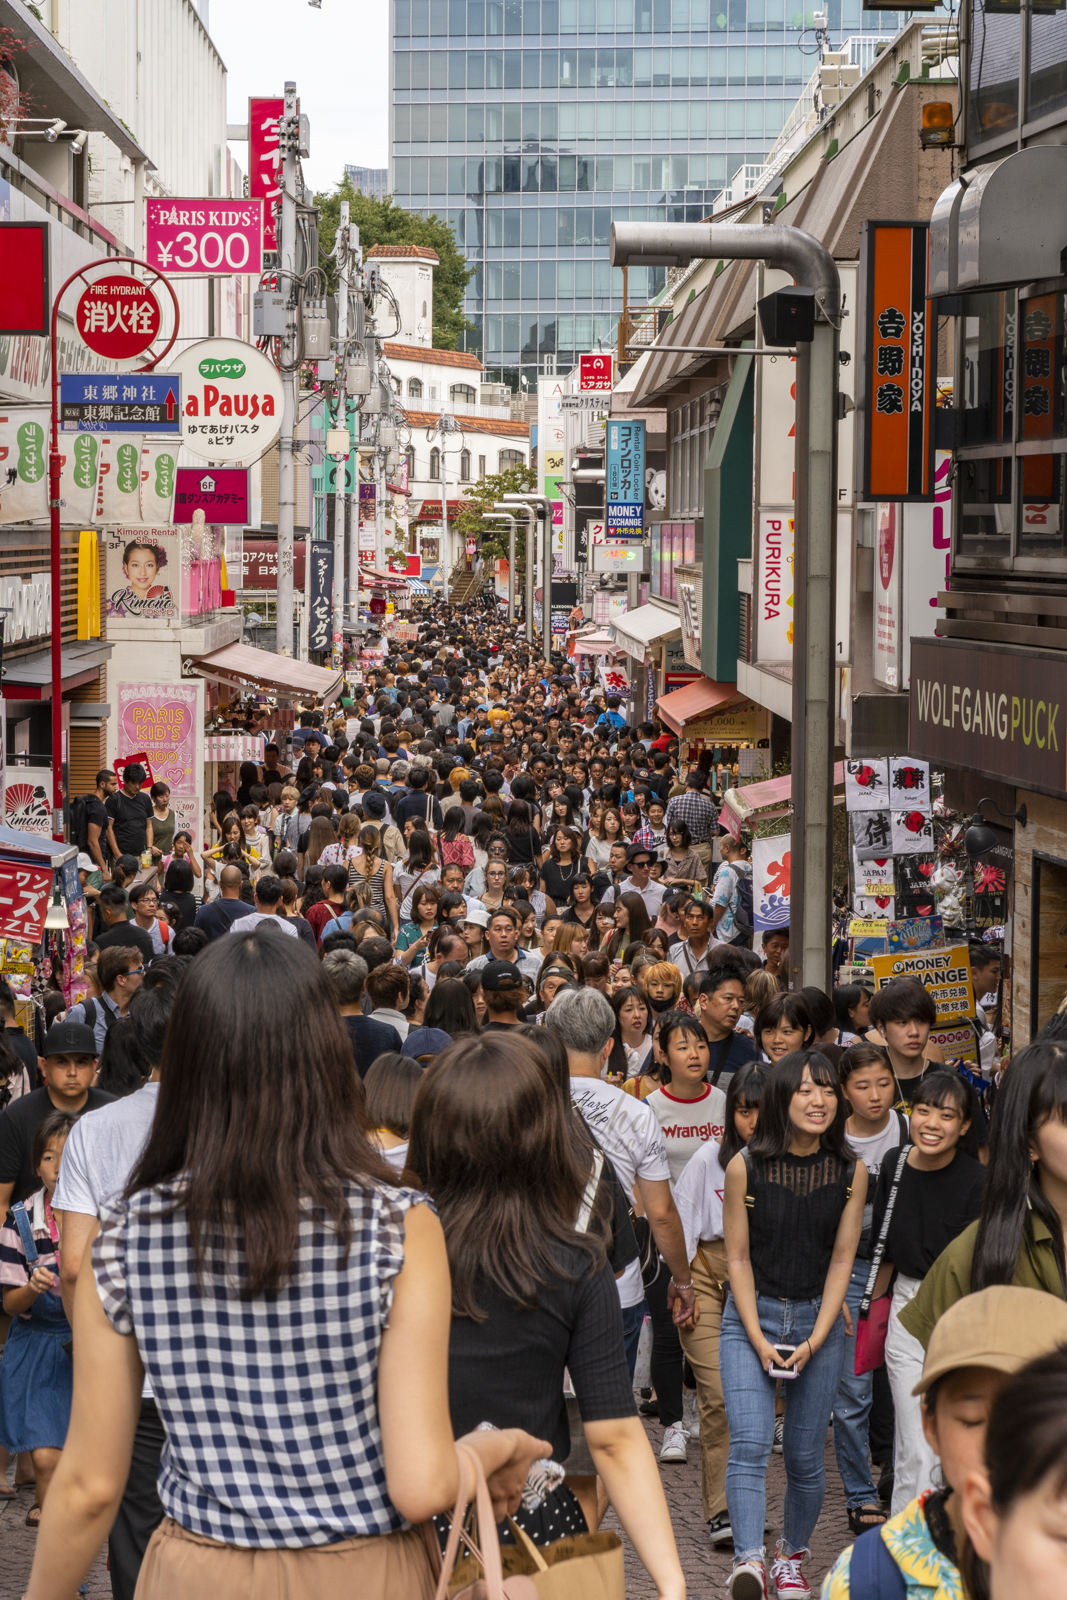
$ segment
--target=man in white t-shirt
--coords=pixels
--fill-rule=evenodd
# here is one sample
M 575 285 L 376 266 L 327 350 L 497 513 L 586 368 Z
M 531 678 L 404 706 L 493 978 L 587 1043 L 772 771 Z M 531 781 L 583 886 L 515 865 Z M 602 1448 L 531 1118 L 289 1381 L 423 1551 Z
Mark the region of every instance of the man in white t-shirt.
M 73 1323 L 75 1290 L 82 1261 L 98 1230 L 98 1219 L 103 1203 L 123 1189 L 149 1138 L 159 1095 L 159 1066 L 167 1025 L 186 961 L 169 958 L 154 963 L 131 1001 L 129 1015 L 135 1038 L 154 1068 L 143 1088 L 78 1120 L 66 1141 L 53 1206 L 62 1232 L 60 1286 L 66 1315 Z M 144 1553 L 164 1511 L 155 1486 L 165 1434 L 150 1387 L 146 1381 L 135 1435 L 129 1477 L 108 1543 L 113 1600 L 132 1600 Z
M 281 880 L 272 874 L 266 874 L 259 879 L 255 889 L 256 912 L 239 919 L 229 930 L 247 934 L 266 924 L 272 929 L 293 937 L 298 937 L 297 929 L 279 914 L 283 893 Z
M 637 1189 L 656 1243 L 672 1276 L 670 1297 L 678 1324 L 691 1318 L 695 1305 L 682 1225 L 670 1191 L 670 1169 L 665 1144 L 655 1116 L 644 1103 L 628 1095 L 600 1077 L 614 1039 L 615 1015 L 605 997 L 593 988 L 559 993 L 546 1013 L 543 1024 L 559 1035 L 568 1050 L 572 1099 L 599 1145 L 611 1160 L 625 1192 L 631 1197 Z M 644 1311 L 644 1289 L 638 1262 L 633 1262 L 618 1280 L 628 1364 L 632 1377 Z

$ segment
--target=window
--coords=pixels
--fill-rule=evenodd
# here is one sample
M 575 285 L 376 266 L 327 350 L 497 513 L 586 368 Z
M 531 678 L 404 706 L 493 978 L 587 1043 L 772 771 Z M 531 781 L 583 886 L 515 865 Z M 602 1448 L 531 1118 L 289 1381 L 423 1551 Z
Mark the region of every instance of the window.
M 478 469 L 479 479 L 483 479 L 486 474 L 486 463 L 487 459 L 485 455 L 479 455 L 478 460 Z
M 405 458 L 407 463 L 408 479 L 409 484 L 415 479 L 415 452 L 413 446 L 409 446 L 405 453 Z
M 453 402 L 457 402 L 472 405 L 477 404 L 477 395 L 473 386 L 463 383 L 451 385 L 450 396 Z
M 441 461 L 439 448 L 434 447 L 430 453 L 429 479 L 433 481 L 439 481 L 441 473 L 440 471 Z
M 503 473 L 514 467 L 522 467 L 525 463 L 525 457 L 522 451 L 511 449 L 502 449 L 499 453 L 499 472 Z
M 411 378 L 408 380 L 407 391 L 409 398 L 421 398 L 423 394 L 423 385 L 421 380 L 417 378 Z
M 402 393 L 402 384 L 400 378 L 394 376 L 391 381 L 394 393 L 399 397 Z
M 470 481 L 471 473 L 471 456 L 469 451 L 465 449 L 460 452 L 459 465 L 460 469 L 459 473 L 460 481 L 465 483 Z
M 669 509 L 673 516 L 699 516 L 703 515 L 704 468 L 711 440 L 721 407 L 721 390 L 714 390 L 673 411 L 669 420 L 669 474 L 670 490 Z

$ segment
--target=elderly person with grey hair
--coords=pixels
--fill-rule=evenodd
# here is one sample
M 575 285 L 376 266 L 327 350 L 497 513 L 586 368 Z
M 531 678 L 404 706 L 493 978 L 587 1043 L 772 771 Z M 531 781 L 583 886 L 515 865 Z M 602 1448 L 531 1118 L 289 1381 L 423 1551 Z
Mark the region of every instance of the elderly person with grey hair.
M 662 1132 L 651 1108 L 600 1077 L 614 1042 L 615 1014 L 606 997 L 593 987 L 560 991 L 544 1015 L 544 1026 L 558 1035 L 567 1049 L 572 1101 L 612 1164 L 628 1197 L 638 1191 L 655 1243 L 671 1275 L 668 1295 L 676 1324 L 695 1322 L 696 1305 L 682 1225 L 671 1193 L 666 1148 Z M 618 1279 L 627 1358 L 632 1378 L 645 1310 L 645 1294 L 639 1262 L 633 1262 Z
M 362 1014 L 360 1004 L 369 969 L 362 957 L 347 949 L 334 949 L 323 958 L 322 965 L 337 998 L 341 1018 L 348 1033 L 357 1070 L 362 1079 L 376 1058 L 387 1051 L 400 1053 L 402 1040 L 395 1026 Z

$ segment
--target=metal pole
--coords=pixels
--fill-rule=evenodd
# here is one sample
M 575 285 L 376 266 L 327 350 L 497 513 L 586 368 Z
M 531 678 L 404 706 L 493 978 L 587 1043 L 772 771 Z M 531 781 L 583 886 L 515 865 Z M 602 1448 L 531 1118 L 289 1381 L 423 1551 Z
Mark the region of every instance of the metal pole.
M 60 380 L 57 355 L 57 326 L 59 298 L 57 294 L 52 310 L 51 326 L 52 405 L 49 474 L 51 625 L 50 654 L 51 670 L 52 786 L 52 838 L 59 841 L 64 841 L 62 762 L 61 545 L 61 476 L 62 458 L 59 448 L 59 402 Z M 6 618 L 0 618 L 0 628 L 6 628 Z M 4 730 L 0 727 L 0 738 L 5 738 Z
M 836 405 L 838 332 L 830 323 L 817 322 L 812 344 L 799 343 L 796 371 L 796 494 L 794 548 L 794 625 L 791 750 L 792 794 L 790 979 L 795 990 L 809 984 L 827 990 L 830 982 L 833 821 L 833 765 L 836 721 L 835 690 Z
M 527 505 L 525 509 L 527 522 L 525 572 L 525 596 L 526 624 L 525 629 L 527 642 L 532 646 L 535 640 L 534 612 L 535 586 L 536 535 L 537 529 L 536 512 L 532 506 Z
M 375 451 L 375 565 L 380 570 L 384 569 L 386 560 L 385 553 L 385 522 L 384 501 L 385 481 L 384 460 L 385 452 L 379 444 Z
M 350 444 L 350 454 L 353 461 L 353 488 L 346 496 L 348 527 L 348 577 L 347 600 L 348 620 L 351 625 L 358 621 L 359 543 L 359 512 L 358 489 L 360 470 L 360 455 L 358 449 Z
M 283 116 L 280 130 L 283 155 L 281 178 L 280 282 L 286 297 L 286 331 L 281 350 L 283 368 L 295 367 L 282 373 L 283 405 L 278 464 L 278 568 L 276 620 L 276 651 L 281 656 L 293 655 L 295 486 L 294 442 L 297 414 L 297 374 L 295 370 L 297 306 L 294 285 L 296 251 L 297 111 L 296 84 L 291 81 L 285 83 Z M 309 551 L 305 550 L 306 569 L 310 571 Z
M 334 567 L 333 582 L 332 657 L 334 670 L 343 670 L 343 631 L 345 600 L 345 485 L 347 470 L 347 455 L 336 467 L 334 510 Z M 335 248 L 338 260 L 338 281 L 337 314 L 338 340 L 336 366 L 337 372 L 335 392 L 338 422 L 347 429 L 345 394 L 345 352 L 347 337 L 348 305 L 349 201 L 343 199 L 340 203 L 338 235 Z
M 446 604 L 450 601 L 451 590 L 450 579 L 450 530 L 447 497 L 447 456 L 442 437 L 441 460 L 442 488 L 443 567 L 444 579 L 444 600 Z
M 553 552 L 552 547 L 553 531 L 551 509 L 542 505 L 536 509 L 542 525 L 543 581 L 542 643 L 544 660 L 551 667 L 551 643 L 552 639 L 551 618 L 553 563 Z
M 508 622 L 515 623 L 515 576 L 516 554 L 516 522 L 511 510 L 499 504 L 493 511 L 484 514 L 484 520 L 505 520 L 508 524 L 509 553 L 508 562 Z

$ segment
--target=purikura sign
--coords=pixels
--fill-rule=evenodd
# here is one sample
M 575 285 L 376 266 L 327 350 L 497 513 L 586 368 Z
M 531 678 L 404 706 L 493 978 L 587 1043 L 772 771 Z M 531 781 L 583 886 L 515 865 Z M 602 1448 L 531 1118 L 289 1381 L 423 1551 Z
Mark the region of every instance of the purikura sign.
M 183 381 L 182 440 L 193 453 L 216 463 L 255 460 L 271 445 L 280 431 L 283 391 L 277 368 L 255 346 L 233 339 L 207 339 L 190 346 L 170 365 Z
M 198 843 L 198 794 L 196 752 L 199 711 L 199 688 L 195 683 L 144 683 L 119 683 L 118 688 L 118 747 L 121 756 L 129 752 L 145 752 L 155 781 L 167 783 L 171 791 L 171 805 L 176 817 L 176 832 L 185 829 L 192 834 L 194 846 Z

